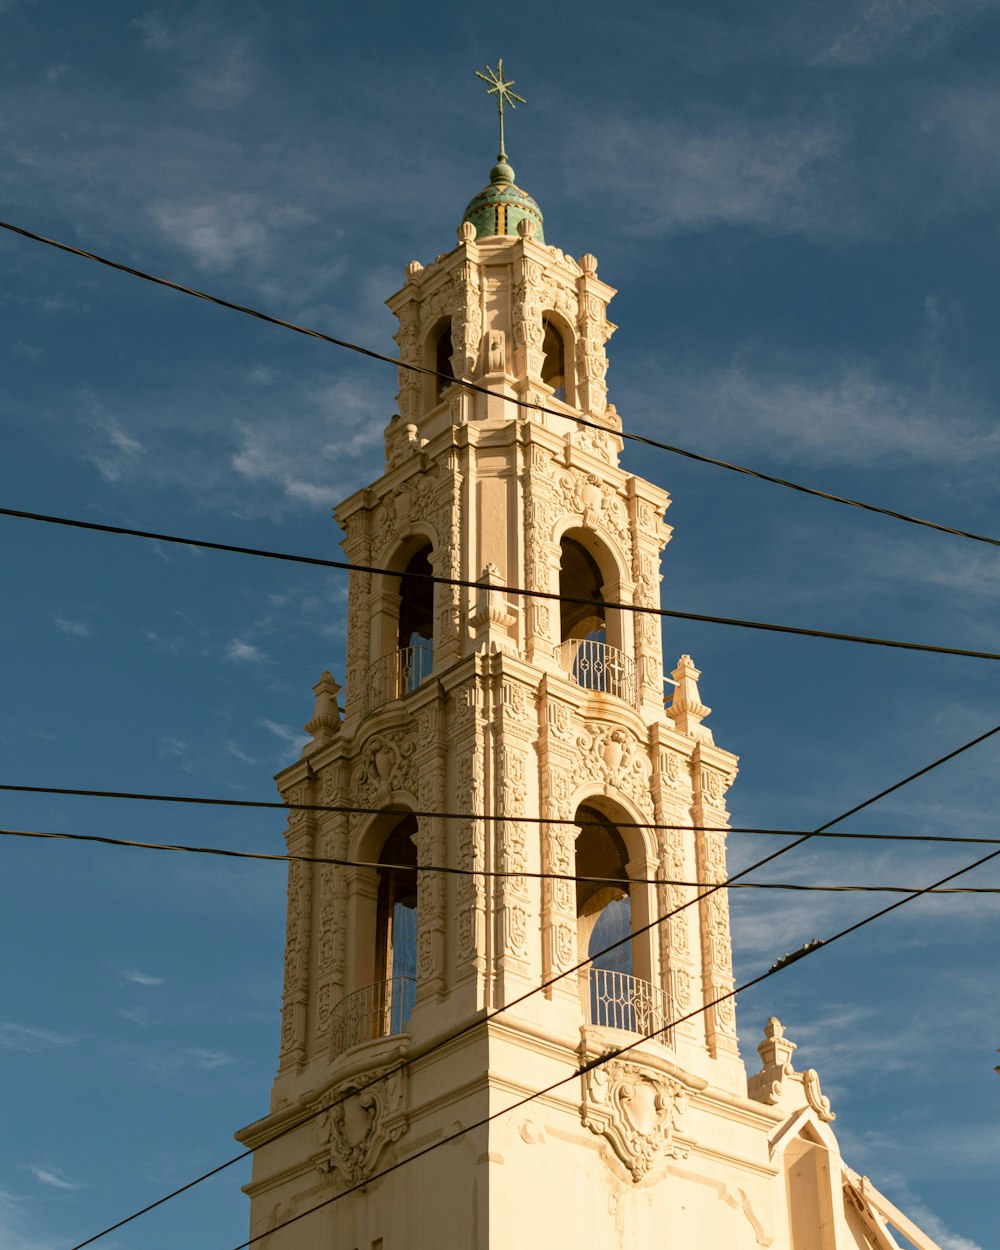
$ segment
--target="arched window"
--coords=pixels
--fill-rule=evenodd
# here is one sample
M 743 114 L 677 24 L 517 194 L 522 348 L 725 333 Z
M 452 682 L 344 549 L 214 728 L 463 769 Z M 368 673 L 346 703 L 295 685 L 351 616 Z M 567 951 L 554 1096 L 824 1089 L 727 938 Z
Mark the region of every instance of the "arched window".
M 632 975 L 632 958 L 631 941 L 623 943 L 602 954 L 605 949 L 631 933 L 631 909 L 627 866 L 628 854 L 620 834 L 607 817 L 593 807 L 582 806 L 576 815 L 580 831 L 576 839 L 576 872 L 578 876 L 598 879 L 577 882 L 578 947 L 593 960 L 592 968 Z
M 561 543 L 560 582 L 559 587 L 560 595 L 576 600 L 585 599 L 588 603 L 562 601 L 560 606 L 561 640 L 593 638 L 606 642 L 606 618 L 603 596 L 604 577 L 594 556 L 576 539 L 564 536 Z
M 428 364 L 439 376 L 430 379 L 434 388 L 434 401 L 437 402 L 451 383 L 454 376 L 451 358 L 453 353 L 451 326 L 451 318 L 445 318 L 435 326 L 431 336 L 432 354 Z
M 363 709 L 365 716 L 387 703 L 404 697 L 415 690 L 430 676 L 433 663 L 434 607 L 434 583 L 426 579 L 432 573 L 431 558 L 433 548 L 425 538 L 411 538 L 395 555 L 390 566 L 401 570 L 398 575 L 384 575 L 378 579 L 373 599 L 372 651 L 377 656 L 366 673 L 363 694 Z
M 558 327 L 546 317 L 544 320 L 542 381 L 554 390 L 554 398 L 568 402 L 565 338 Z
M 652 969 L 649 932 L 641 922 L 650 910 L 646 882 L 632 881 L 629 874 L 630 855 L 620 830 L 604 811 L 588 803 L 579 808 L 575 817 L 579 830 L 575 845 L 575 874 L 591 880 L 577 880 L 577 939 L 579 956 L 590 960 L 580 990 L 591 1024 L 652 1034 L 669 1024 L 665 996 L 650 980 Z M 636 848 L 636 862 L 644 862 L 643 852 Z
M 331 1014 L 331 1046 L 334 1054 L 405 1031 L 416 996 L 417 854 L 415 839 L 418 825 L 413 814 L 395 811 L 380 815 L 357 849 L 357 857 L 375 864 L 348 870 L 348 921 L 346 929 L 349 954 L 348 992 Z
M 561 539 L 560 595 L 564 597 L 560 605 L 560 619 L 563 666 L 575 682 L 586 689 L 614 695 L 634 704 L 637 696 L 634 659 L 623 650 L 621 610 L 607 608 L 605 604 L 606 587 L 617 585 L 617 572 L 610 554 L 592 531 L 581 529 L 572 531 Z
M 397 994 L 393 995 L 399 1013 L 407 996 L 403 991 L 402 983 L 414 983 L 416 974 L 417 856 L 414 838 L 417 829 L 416 818 L 407 813 L 385 839 L 380 857 L 376 929 L 375 980 L 402 981 Z

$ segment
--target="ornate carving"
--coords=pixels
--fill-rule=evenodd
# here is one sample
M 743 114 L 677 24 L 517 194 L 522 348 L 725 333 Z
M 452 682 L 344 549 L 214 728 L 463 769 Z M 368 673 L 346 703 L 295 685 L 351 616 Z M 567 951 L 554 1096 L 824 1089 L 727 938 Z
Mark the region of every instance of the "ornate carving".
M 688 1152 L 676 1141 L 676 1135 L 683 1130 L 682 1121 L 687 1103 L 687 1094 L 680 1082 L 663 1076 L 655 1076 L 635 1064 L 613 1060 L 589 1070 L 583 1078 L 582 1122 L 594 1132 L 606 1138 L 620 1160 L 630 1172 L 634 1182 L 640 1181 L 660 1157 L 685 1158 Z
M 583 524 L 592 530 L 602 526 L 616 539 L 623 552 L 631 551 L 631 538 L 627 506 L 624 499 L 608 483 L 602 483 L 597 475 L 580 470 L 566 469 L 558 477 L 556 485 L 559 491 L 559 500 L 564 512 L 581 514 Z
M 648 814 L 652 810 L 650 790 L 651 764 L 645 749 L 632 732 L 624 728 L 600 723 L 586 722 L 583 733 L 577 737 L 577 748 L 581 755 L 577 768 L 577 777 L 597 776 L 609 788 L 617 789 Z
M 408 1130 L 408 1094 L 405 1068 L 392 1067 L 364 1073 L 331 1089 L 320 1102 L 329 1109 L 317 1118 L 321 1133 L 325 1134 L 324 1150 L 316 1165 L 324 1172 L 338 1171 L 346 1185 L 360 1184 L 372 1174 L 382 1152 Z M 375 1076 L 383 1079 L 366 1088 Z
M 360 805 L 363 798 L 366 806 L 379 806 L 387 803 L 394 791 L 407 791 L 415 795 L 419 788 L 419 775 L 415 758 L 418 740 L 415 734 L 401 731 L 375 735 L 365 745 L 361 761 L 354 774 L 354 791 Z

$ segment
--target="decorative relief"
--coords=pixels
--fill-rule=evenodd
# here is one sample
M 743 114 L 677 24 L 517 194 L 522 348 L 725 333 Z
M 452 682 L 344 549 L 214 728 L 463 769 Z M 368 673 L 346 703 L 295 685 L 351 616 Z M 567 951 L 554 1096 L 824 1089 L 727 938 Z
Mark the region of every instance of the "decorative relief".
M 389 1145 L 397 1141 L 408 1130 L 408 1091 L 405 1068 L 393 1067 L 362 1074 L 331 1089 L 320 1102 L 329 1109 L 318 1117 L 319 1130 L 324 1136 L 324 1150 L 317 1162 L 321 1171 L 339 1173 L 346 1186 L 364 1182 L 375 1170 L 380 1156 Z M 370 1084 L 373 1078 L 379 1078 L 376 1084 Z
M 595 529 L 602 526 L 613 535 L 624 551 L 631 551 L 631 538 L 626 501 L 608 484 L 602 482 L 598 475 L 580 470 L 567 469 L 560 474 L 556 482 L 562 512 L 580 513 L 584 527 Z
M 656 1076 L 631 1063 L 611 1060 L 588 1071 L 583 1077 L 582 1122 L 596 1134 L 604 1136 L 631 1175 L 634 1182 L 639 1182 L 661 1157 L 685 1158 L 688 1152 L 676 1139 L 683 1130 L 683 1118 L 688 1099 L 686 1089 L 677 1081 L 664 1076 Z
M 365 743 L 362 759 L 355 771 L 353 789 L 359 805 L 370 806 L 381 806 L 388 802 L 394 791 L 407 791 L 414 795 L 420 786 L 416 758 L 417 741 L 416 735 L 398 731 L 374 736 Z
M 792 1060 L 796 1045 L 785 1036 L 785 1031 L 779 1020 L 772 1016 L 766 1022 L 764 1039 L 757 1047 L 762 1063 L 762 1069 L 748 1080 L 748 1095 L 755 1100 L 770 1105 L 784 1103 L 788 1110 L 801 1105 L 803 1099 L 823 1123 L 831 1121 L 837 1117 L 832 1111 L 830 1099 L 821 1093 L 819 1076 L 814 1068 L 800 1073 L 794 1071 Z
M 577 766 L 576 775 L 579 780 L 595 776 L 604 782 L 606 787 L 617 789 L 645 812 L 651 812 L 651 798 L 650 789 L 651 765 L 645 748 L 628 729 L 598 723 L 586 722 L 583 733 L 577 737 L 577 748 L 582 757 Z

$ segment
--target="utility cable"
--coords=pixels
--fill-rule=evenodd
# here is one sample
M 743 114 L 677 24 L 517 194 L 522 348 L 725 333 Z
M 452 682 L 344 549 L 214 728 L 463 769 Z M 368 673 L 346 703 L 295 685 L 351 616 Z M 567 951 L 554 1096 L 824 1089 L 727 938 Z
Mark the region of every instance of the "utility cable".
M 141 792 L 24 785 L 0 783 L 0 792 L 10 792 L 120 800 L 131 800 L 240 808 L 362 815 L 383 815 L 386 808 L 352 805 L 254 800 Z M 686 824 L 616 820 L 615 827 L 662 831 L 719 832 L 729 834 L 779 836 L 800 836 L 807 833 L 814 838 L 876 840 L 936 843 L 999 844 L 1000 839 L 954 835 L 873 833 L 826 830 L 822 832 L 791 828 Z M 502 822 L 509 820 L 509 815 L 407 809 L 409 815 L 420 818 L 462 821 Z M 521 823 L 536 825 L 579 825 L 577 818 L 518 815 L 517 820 Z
M 475 1019 L 451 1033 L 433 1049 L 439 1049 L 484 1026 L 500 1015 L 565 978 L 577 973 L 597 959 L 677 915 L 689 907 L 822 832 L 913 782 L 1000 732 L 999 724 L 832 819 L 812 833 L 799 838 L 702 894 L 698 894 L 634 932 L 613 943 L 484 1016 Z M 319 1108 L 272 1134 L 252 1149 L 244 1150 L 217 1166 L 73 1246 L 69 1250 L 80 1250 L 250 1156 L 258 1149 L 295 1130 L 329 1110 L 329 1106 Z M 335 1105 L 374 1086 L 388 1074 L 383 1073 L 347 1093 L 330 1105 Z M 998 851 L 989 854 L 971 868 L 997 855 Z M 397 1067 L 401 1070 L 409 1065 L 404 1059 Z M 950 877 L 934 883 L 934 886 L 946 884 Z M 702 1011 L 715 1003 L 704 1005 Z
M 0 507 L 0 515 L 9 517 L 103 533 L 133 537 L 185 546 L 353 572 L 400 577 L 402 572 L 383 567 L 191 538 L 4 507 Z M 675 619 L 899 649 L 998 661 L 1000 653 L 919 643 L 705 614 L 613 601 L 601 601 L 604 609 L 644 614 L 660 618 Z M 443 585 L 593 607 L 595 601 L 590 598 L 439 575 L 407 572 L 407 578 Z
M 906 904 L 934 890 L 1000 855 L 997 850 L 965 866 L 848 926 L 825 939 L 814 939 L 795 952 L 780 959 L 767 970 L 707 1003 L 645 1034 L 625 1045 L 613 1048 L 578 1066 L 567 1075 L 468 1125 L 464 1126 L 315 1205 L 270 1227 L 266 1232 L 257 1234 L 232 1249 L 243 1250 L 310 1215 L 368 1186 L 429 1153 L 485 1126 L 495 1120 L 507 1115 L 635 1049 L 650 1040 L 755 986 L 822 948 L 826 947 Z
M 437 379 L 473 392 L 495 397 L 499 394 L 478 384 L 462 380 L 430 368 L 409 363 L 388 355 L 225 299 L 154 275 L 99 255 L 50 238 L 5 221 L 0 221 L 0 227 L 29 240 L 43 244 L 137 278 L 251 317 L 393 366 Z M 831 502 L 856 508 L 900 521 L 994 546 L 1000 546 L 1000 539 L 975 533 L 811 487 L 758 470 L 630 432 L 618 430 L 575 414 L 521 400 L 510 400 L 537 412 L 572 420 L 579 425 L 702 463 L 721 468 Z
M 0 837 L 45 840 L 59 840 L 165 852 L 181 852 L 237 859 L 284 863 L 297 862 L 346 868 L 422 873 L 493 879 L 553 880 L 605 885 L 643 885 L 709 888 L 716 883 L 659 877 L 614 877 L 525 870 L 496 870 L 437 865 L 354 860 L 349 858 L 287 853 L 279 854 L 225 848 L 200 844 L 166 843 L 126 839 L 102 835 L 0 828 Z M 851 892 L 910 893 L 917 887 L 777 882 L 741 882 L 732 883 L 732 889 L 775 890 L 810 892 Z M 949 893 L 1000 894 L 1000 886 L 942 891 Z

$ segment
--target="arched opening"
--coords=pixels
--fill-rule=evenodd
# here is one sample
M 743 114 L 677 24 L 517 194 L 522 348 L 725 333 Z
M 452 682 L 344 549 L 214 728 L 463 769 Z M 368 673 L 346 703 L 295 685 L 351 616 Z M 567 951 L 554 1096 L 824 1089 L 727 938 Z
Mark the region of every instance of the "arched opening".
M 578 953 L 590 961 L 581 984 L 581 996 L 592 1024 L 644 1033 L 655 1033 L 668 1023 L 664 994 L 650 982 L 650 958 L 648 932 L 634 937 L 636 911 L 641 918 L 649 908 L 643 896 L 644 883 L 632 883 L 629 870 L 630 855 L 621 832 L 605 812 L 591 804 L 583 804 L 575 815 L 579 831 L 575 844 L 575 874 L 585 879 L 576 882 Z
M 379 859 L 374 980 L 388 983 L 387 1002 L 389 1033 L 401 1032 L 414 1002 L 416 973 L 417 853 L 414 839 L 417 829 L 416 817 L 407 813 L 385 839 Z
M 574 538 L 564 537 L 561 542 L 560 580 L 559 589 L 560 595 L 590 601 L 585 603 L 562 601 L 560 606 L 561 640 L 593 638 L 606 642 L 606 617 L 602 591 L 604 578 L 597 562 L 581 543 Z
M 563 333 L 546 315 L 543 319 L 543 352 L 542 381 L 553 390 L 553 397 L 569 403 L 567 383 L 566 360 L 566 346 Z
M 576 872 L 578 876 L 598 879 L 576 881 L 579 950 L 586 950 L 594 968 L 601 968 L 632 975 L 631 940 L 603 953 L 605 949 L 631 933 L 631 911 L 627 868 L 628 854 L 620 834 L 607 817 L 592 807 L 582 806 L 576 815 L 580 831 L 576 839 Z
M 350 969 L 346 996 L 335 1006 L 331 1018 L 331 1047 L 334 1054 L 404 1031 L 416 998 L 417 876 L 416 819 L 411 813 L 395 811 L 380 815 L 355 851 L 358 859 L 367 860 L 370 866 L 349 869 L 347 933 L 349 937 Z
M 425 538 L 410 539 L 397 554 L 392 566 L 397 568 L 405 560 L 399 575 L 382 577 L 377 584 L 372 648 L 377 656 L 366 674 L 363 704 L 365 716 L 386 703 L 404 697 L 418 688 L 430 675 L 433 664 L 434 627 L 434 583 L 428 579 L 432 574 L 431 558 L 434 548 Z
M 434 403 L 438 402 L 454 378 L 453 368 L 451 359 L 453 351 L 451 318 L 443 318 L 433 329 L 430 340 L 431 349 L 428 364 L 439 376 L 429 379 L 433 386 Z
M 614 695 L 634 704 L 637 696 L 634 661 L 622 648 L 621 610 L 606 608 L 605 599 L 608 586 L 617 586 L 617 572 L 610 554 L 592 531 L 578 529 L 562 537 L 559 591 L 563 597 L 560 605 L 561 653 L 563 666 L 576 684 L 590 690 Z

